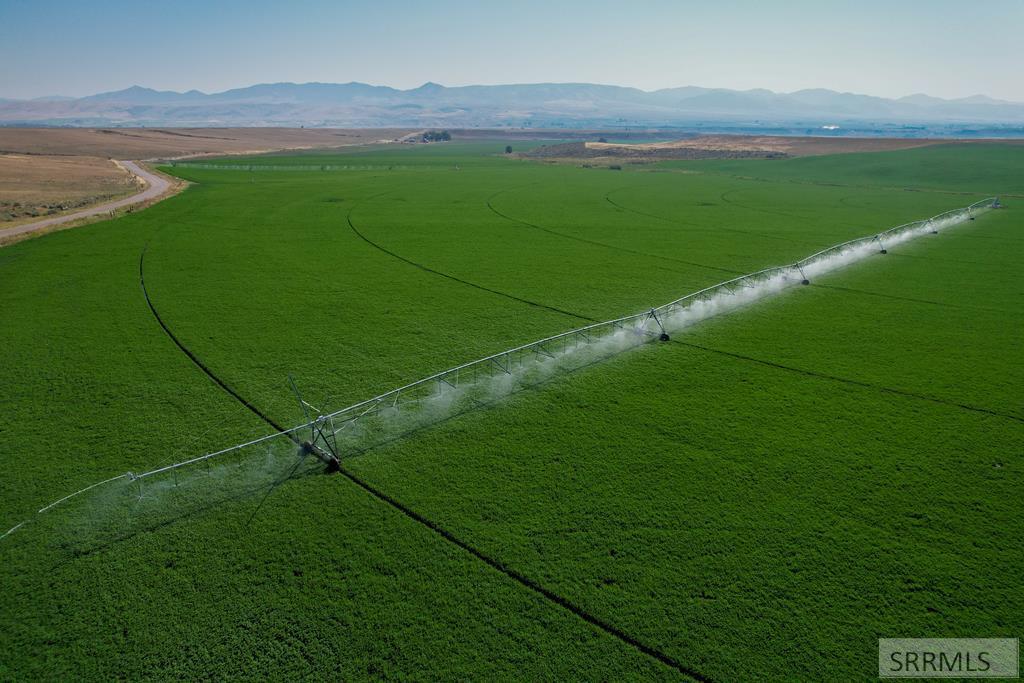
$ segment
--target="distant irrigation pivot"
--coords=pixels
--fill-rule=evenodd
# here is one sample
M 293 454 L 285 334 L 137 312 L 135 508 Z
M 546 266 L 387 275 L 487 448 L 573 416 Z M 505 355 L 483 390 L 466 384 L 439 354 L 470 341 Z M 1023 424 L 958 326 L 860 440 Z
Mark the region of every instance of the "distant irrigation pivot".
M 310 407 L 295 391 L 307 420 L 296 427 L 141 473 L 125 473 L 91 485 L 41 507 L 40 515 L 86 492 L 116 482 L 131 483 L 142 500 L 144 481 L 165 490 L 178 487 L 180 477 L 201 463 L 209 474 L 211 463 L 228 461 L 264 474 L 311 455 L 336 470 L 338 461 L 392 440 L 412 430 L 475 407 L 490 404 L 523 388 L 535 385 L 558 372 L 578 369 L 652 340 L 668 341 L 670 335 L 700 321 L 769 296 L 790 286 L 809 283 L 813 278 L 874 254 L 885 253 L 891 246 L 959 224 L 1000 206 L 997 196 L 964 207 L 829 247 L 791 264 L 768 268 L 727 280 L 642 312 L 581 327 L 450 368 L 340 410 L 311 416 Z M 263 453 L 259 466 L 253 466 L 252 454 Z M 23 525 L 24 521 L 1 535 L 2 540 Z M 173 477 L 173 482 L 159 480 Z
M 353 171 L 376 171 L 383 170 L 406 171 L 435 170 L 449 167 L 439 164 L 430 165 L 420 164 L 413 165 L 405 164 L 265 164 L 214 163 L 189 161 L 165 160 L 160 164 L 169 165 L 174 168 L 204 170 L 262 172 L 270 172 Z

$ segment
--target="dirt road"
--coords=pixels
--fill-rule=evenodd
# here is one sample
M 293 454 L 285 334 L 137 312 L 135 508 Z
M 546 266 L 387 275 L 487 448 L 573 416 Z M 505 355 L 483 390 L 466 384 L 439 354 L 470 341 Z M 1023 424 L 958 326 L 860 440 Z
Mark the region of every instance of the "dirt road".
M 145 169 L 135 162 L 131 161 L 119 161 L 118 163 L 131 173 L 145 182 L 146 186 L 144 190 L 134 195 L 118 200 L 105 203 L 64 215 L 52 217 L 13 227 L 0 230 L 0 240 L 7 238 L 43 230 L 50 227 L 98 215 L 107 214 L 118 209 L 148 201 L 159 197 L 170 189 L 171 184 L 168 180 Z

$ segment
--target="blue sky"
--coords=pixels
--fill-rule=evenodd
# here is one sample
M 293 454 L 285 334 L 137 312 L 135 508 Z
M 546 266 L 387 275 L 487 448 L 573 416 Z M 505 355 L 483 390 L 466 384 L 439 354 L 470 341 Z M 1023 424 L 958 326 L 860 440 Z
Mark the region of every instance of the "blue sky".
M 608 83 L 650 89 L 687 85 L 784 91 L 818 87 L 892 97 L 922 92 L 944 98 L 980 94 L 1024 102 L 1024 0 L 969 2 L 899 0 L 846 2 L 790 0 L 785 2 L 620 0 L 562 1 L 509 0 L 505 2 L 438 0 L 432 2 L 222 1 L 163 0 L 159 2 L 0 0 L 0 97 L 79 96 L 138 84 L 159 89 L 216 91 L 262 82 L 355 81 L 409 88 L 429 80 L 449 85 L 568 81 Z

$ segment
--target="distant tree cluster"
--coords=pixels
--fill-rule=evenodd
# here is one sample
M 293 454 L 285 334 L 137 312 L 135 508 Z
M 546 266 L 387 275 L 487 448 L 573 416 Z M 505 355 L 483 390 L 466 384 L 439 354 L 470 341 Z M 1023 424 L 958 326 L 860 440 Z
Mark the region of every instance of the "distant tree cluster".
M 428 142 L 451 141 L 451 136 L 447 130 L 439 131 L 431 130 L 424 133 L 422 137 L 423 142 Z

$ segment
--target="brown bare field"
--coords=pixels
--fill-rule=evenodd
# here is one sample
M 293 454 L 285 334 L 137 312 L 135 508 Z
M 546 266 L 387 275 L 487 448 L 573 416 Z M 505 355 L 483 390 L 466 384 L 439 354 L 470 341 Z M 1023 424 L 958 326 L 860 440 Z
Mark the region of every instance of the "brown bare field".
M 553 163 L 612 165 L 621 163 L 642 164 L 674 159 L 779 158 L 864 152 L 879 152 L 901 150 L 941 144 L 961 144 L 965 145 L 996 142 L 1014 144 L 1024 144 L 1024 140 L 877 138 L 845 137 L 804 137 L 737 135 L 722 134 L 695 136 L 669 141 L 636 143 L 580 141 L 542 146 L 516 155 L 521 158 L 530 158 Z
M 256 153 L 292 149 L 327 148 L 395 141 L 414 132 L 409 129 L 312 129 L 290 128 L 180 128 L 166 129 L 144 128 L 93 129 L 79 128 L 0 128 L 0 152 L 7 153 L 87 156 L 124 159 L 172 158 L 199 155 Z
M 586 142 L 586 148 L 613 154 L 618 151 L 697 150 L 736 152 L 779 153 L 789 156 L 806 156 L 860 152 L 891 151 L 951 142 L 950 140 L 930 139 L 832 137 L 796 137 L 729 135 L 707 135 L 667 142 L 628 144 Z
M 9 227 L 104 202 L 136 192 L 139 186 L 134 177 L 109 159 L 89 156 L 67 156 L 0 154 L 0 227 Z

